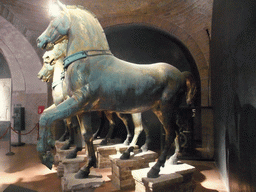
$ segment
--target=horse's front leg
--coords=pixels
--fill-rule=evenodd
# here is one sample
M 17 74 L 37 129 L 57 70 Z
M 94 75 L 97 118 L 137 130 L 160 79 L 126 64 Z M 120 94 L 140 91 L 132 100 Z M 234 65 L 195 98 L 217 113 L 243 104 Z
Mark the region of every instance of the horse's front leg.
M 78 117 L 80 125 L 82 135 L 83 135 L 85 143 L 86 143 L 88 151 L 88 156 L 89 156 L 87 164 L 82 167 L 75 176 L 75 178 L 81 179 L 82 178 L 87 178 L 90 172 L 90 168 L 92 167 L 96 167 L 96 158 L 94 149 L 93 144 L 93 133 L 91 125 L 91 113 L 84 113 L 78 116 Z
M 39 152 L 39 156 L 43 164 L 45 164 L 48 168 L 52 169 L 53 160 L 52 162 L 53 156 L 50 152 L 51 150 L 54 146 L 54 141 L 52 137 L 49 137 L 50 133 L 50 128 L 53 122 L 56 120 L 64 119 L 79 111 L 82 107 L 83 99 L 85 97 L 70 97 L 62 103 L 61 104 L 46 111 L 41 115 L 39 122 L 39 133 L 40 131 L 39 137 L 40 135 L 39 140 L 37 144 L 37 151 Z

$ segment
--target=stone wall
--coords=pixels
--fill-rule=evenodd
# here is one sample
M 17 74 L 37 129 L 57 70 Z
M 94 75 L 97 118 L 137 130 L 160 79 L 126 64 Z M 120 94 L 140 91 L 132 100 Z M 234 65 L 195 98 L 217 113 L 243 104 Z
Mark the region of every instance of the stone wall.
M 46 84 L 37 79 L 37 73 L 41 67 L 41 62 L 37 54 L 31 45 L 27 40 L 20 32 L 16 30 L 14 26 L 4 19 L 5 18 L 0 17 L 0 50 L 8 64 L 10 70 L 12 82 L 12 107 L 17 104 L 21 104 L 25 109 L 25 132 L 27 132 L 34 128 L 39 119 L 39 115 L 37 113 L 37 106 L 47 106 L 47 88 Z M 26 143 L 36 143 L 37 136 L 37 132 L 33 132 L 32 134 L 22 136 L 22 141 Z M 17 134 L 12 132 L 12 139 L 15 143 L 17 140 Z

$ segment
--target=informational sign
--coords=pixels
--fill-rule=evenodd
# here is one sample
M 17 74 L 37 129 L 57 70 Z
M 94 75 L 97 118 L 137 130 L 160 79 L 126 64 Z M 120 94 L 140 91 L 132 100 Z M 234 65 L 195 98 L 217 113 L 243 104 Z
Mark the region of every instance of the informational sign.
M 11 119 L 11 86 L 11 79 L 9 78 L 5 79 L 0 79 L 0 121 L 10 121 Z

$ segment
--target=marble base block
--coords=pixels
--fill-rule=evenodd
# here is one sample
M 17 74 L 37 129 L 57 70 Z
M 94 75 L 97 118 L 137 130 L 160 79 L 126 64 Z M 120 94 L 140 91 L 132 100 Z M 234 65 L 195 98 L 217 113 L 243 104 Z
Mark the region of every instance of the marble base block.
M 121 144 L 114 144 L 112 145 L 100 146 L 96 147 L 96 149 L 97 165 L 98 168 L 110 168 L 111 166 L 111 162 L 109 158 L 110 155 L 113 155 L 123 153 L 129 146 Z M 134 147 L 137 149 L 138 147 L 139 146 Z
M 157 191 L 166 192 L 191 192 L 194 190 L 194 186 L 192 182 L 192 176 L 196 168 L 192 166 L 184 163 L 185 164 L 169 165 L 165 165 L 165 167 L 161 167 L 160 174 L 161 175 L 157 178 L 147 178 L 147 174 L 150 169 L 151 168 L 145 168 L 137 170 L 132 170 L 132 175 L 135 181 L 135 192 L 159 192 Z M 152 166 L 156 163 L 151 163 L 150 166 Z
M 58 146 L 57 148 L 55 143 L 56 151 L 56 155 L 55 153 L 54 160 L 56 162 L 54 162 L 57 167 L 57 173 L 58 177 L 62 177 L 64 174 L 64 166 L 62 162 L 71 151 L 74 150 L 74 147 L 69 148 L 71 149 L 66 150 L 62 150 L 59 148 L 62 148 Z
M 75 173 L 68 174 L 61 178 L 61 182 L 62 192 L 93 192 L 95 189 L 96 188 L 100 187 L 105 182 L 102 178 L 102 175 L 95 173 L 97 172 L 91 171 L 88 178 L 80 179 L 76 179 L 75 177 Z
M 131 158 L 127 160 L 121 160 L 120 158 L 121 154 L 113 155 L 109 156 L 111 161 L 112 173 L 111 183 L 118 189 L 120 190 L 129 189 L 134 189 L 135 187 L 135 182 L 130 171 L 143 168 L 148 167 L 148 162 L 154 162 L 158 155 L 158 154 L 152 151 L 147 151 L 149 152 L 140 153 L 131 156 Z

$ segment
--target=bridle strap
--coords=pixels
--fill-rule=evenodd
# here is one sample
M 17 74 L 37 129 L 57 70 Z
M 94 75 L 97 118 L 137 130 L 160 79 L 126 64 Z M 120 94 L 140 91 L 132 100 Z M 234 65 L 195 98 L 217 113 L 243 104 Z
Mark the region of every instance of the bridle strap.
M 70 64 L 78 60 L 89 57 L 90 56 L 108 55 L 112 55 L 112 54 L 110 50 L 89 50 L 87 51 L 81 51 L 73 54 L 67 57 L 63 60 L 64 70 L 66 70 Z

